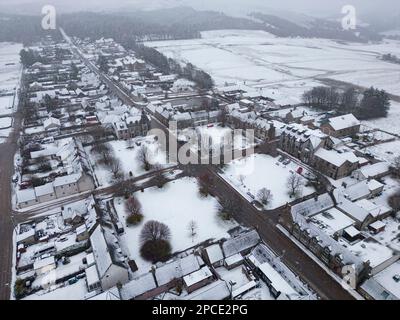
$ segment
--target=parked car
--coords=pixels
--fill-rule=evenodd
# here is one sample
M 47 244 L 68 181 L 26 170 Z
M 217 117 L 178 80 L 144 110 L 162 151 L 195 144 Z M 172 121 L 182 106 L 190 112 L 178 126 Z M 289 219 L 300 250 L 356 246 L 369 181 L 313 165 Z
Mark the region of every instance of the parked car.
M 287 165 L 291 163 L 291 160 L 289 159 L 287 159 L 282 162 L 284 165 Z

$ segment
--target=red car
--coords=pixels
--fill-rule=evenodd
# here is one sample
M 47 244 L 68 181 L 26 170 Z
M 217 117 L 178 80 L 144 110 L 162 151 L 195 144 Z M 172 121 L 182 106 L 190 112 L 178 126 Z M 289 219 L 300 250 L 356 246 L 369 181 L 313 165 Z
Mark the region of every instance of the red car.
M 303 168 L 302 167 L 298 167 L 297 172 L 298 174 L 302 174 L 303 170 Z

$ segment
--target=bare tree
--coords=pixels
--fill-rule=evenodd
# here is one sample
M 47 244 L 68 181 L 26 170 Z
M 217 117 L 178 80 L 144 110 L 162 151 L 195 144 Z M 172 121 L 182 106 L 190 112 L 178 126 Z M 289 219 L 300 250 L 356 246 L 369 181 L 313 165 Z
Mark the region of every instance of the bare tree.
M 271 190 L 270 190 L 266 188 L 263 188 L 259 190 L 257 194 L 257 198 L 262 204 L 267 205 L 272 201 L 273 197 Z
M 197 222 L 193 220 L 191 220 L 188 225 L 188 229 L 190 233 L 190 237 L 192 238 L 192 242 L 194 242 L 194 238 L 195 238 L 197 234 L 198 226 Z
M 394 160 L 392 168 L 393 173 L 396 177 L 400 177 L 400 156 L 397 156 Z
M 242 206 L 241 202 L 238 198 L 233 195 L 226 195 L 226 197 L 220 200 L 220 203 L 218 209 L 218 215 L 224 220 L 231 220 L 236 213 L 240 213 Z
M 137 158 L 138 160 L 146 171 L 149 171 L 151 167 L 150 160 L 150 156 L 148 148 L 144 145 L 142 145 L 139 150 L 137 156 Z
M 108 143 L 99 143 L 101 144 L 96 144 L 92 147 L 92 151 L 100 155 L 104 164 L 109 165 L 112 158 L 113 158 L 113 154 L 112 149 Z
M 128 214 L 141 214 L 142 208 L 140 201 L 134 196 L 131 196 L 125 203 L 125 207 Z
M 218 117 L 218 122 L 220 122 L 221 126 L 224 127 L 226 126 L 227 119 L 228 115 L 227 111 L 225 107 L 223 107 L 222 109 L 221 107 Z
M 301 192 L 303 184 L 303 178 L 299 175 L 295 173 L 291 173 L 287 180 L 287 186 L 289 190 L 289 193 L 290 197 L 294 197 L 298 196 Z
M 135 182 L 131 179 L 130 179 L 119 182 L 120 183 L 115 186 L 116 187 L 115 196 L 120 197 L 124 197 L 128 198 L 130 194 L 134 193 L 136 190 L 136 186 Z
M 127 212 L 128 216 L 127 215 L 126 221 L 128 225 L 136 225 L 140 223 L 143 219 L 142 208 L 141 204 L 137 198 L 133 196 L 131 196 L 125 203 L 125 208 Z
M 143 244 L 149 241 L 157 241 L 161 240 L 165 241 L 169 241 L 171 234 L 169 227 L 165 224 L 158 221 L 152 220 L 145 223 L 147 224 L 144 225 L 140 235 L 140 240 L 142 244 Z
M 153 166 L 153 168 L 155 171 L 155 177 L 154 179 L 156 184 L 158 188 L 162 188 L 168 181 L 168 180 L 164 175 L 163 170 L 162 172 L 163 167 L 159 164 L 157 164 Z
M 390 206 L 397 212 L 398 211 L 400 211 L 400 190 L 399 190 L 390 196 L 388 201 Z
M 121 171 L 121 161 L 119 159 L 113 158 L 112 159 L 110 165 L 112 173 L 113 173 L 113 177 L 118 180 L 119 179 L 123 177 L 123 173 Z
M 213 184 L 213 180 L 211 176 L 207 173 L 203 174 L 198 178 L 198 185 L 200 194 L 204 196 L 208 196 L 210 192 L 210 189 Z

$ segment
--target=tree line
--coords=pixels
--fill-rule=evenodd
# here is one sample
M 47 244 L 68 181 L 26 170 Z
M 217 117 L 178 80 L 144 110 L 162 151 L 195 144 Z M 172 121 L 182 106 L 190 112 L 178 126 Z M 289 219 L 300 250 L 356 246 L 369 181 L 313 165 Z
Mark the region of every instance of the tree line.
M 317 86 L 303 93 L 302 100 L 307 105 L 322 110 L 330 111 L 334 110 L 340 113 L 353 113 L 358 119 L 367 119 L 383 117 L 387 117 L 390 106 L 390 98 L 387 92 L 373 87 L 360 92 L 355 87 L 349 87 L 344 90 L 340 90 L 335 87 L 331 87 Z
M 139 43 L 131 39 L 120 43 L 127 49 L 131 49 L 141 58 L 155 66 L 162 72 L 166 74 L 173 73 L 178 74 L 178 75 L 194 82 L 199 86 L 199 88 L 208 90 L 212 88 L 214 84 L 212 77 L 206 72 L 194 66 L 193 64 L 189 63 L 182 67 L 180 63 L 172 58 L 168 58 L 163 54 L 157 50 L 151 47 L 146 46 L 142 43 Z

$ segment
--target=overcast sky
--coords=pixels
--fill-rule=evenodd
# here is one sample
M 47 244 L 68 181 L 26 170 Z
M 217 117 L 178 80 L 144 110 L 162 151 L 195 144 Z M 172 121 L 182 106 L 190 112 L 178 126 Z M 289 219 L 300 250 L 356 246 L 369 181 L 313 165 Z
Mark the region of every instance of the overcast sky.
M 276 10 L 283 11 L 287 10 L 310 15 L 327 16 L 340 15 L 342 5 L 353 4 L 360 14 L 372 14 L 381 16 L 383 19 L 385 14 L 400 14 L 400 0 L 0 0 L 0 9 L 17 11 L 25 13 L 40 14 L 40 8 L 45 4 L 53 4 L 60 12 L 88 10 L 89 11 L 104 11 L 124 9 L 152 9 L 166 7 L 172 7 L 182 5 L 188 5 L 198 9 L 224 11 L 231 14 L 245 13 L 256 10 L 274 13 Z

